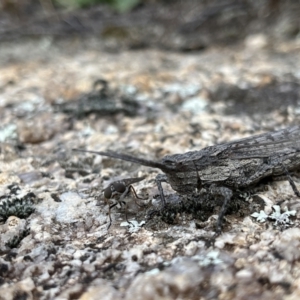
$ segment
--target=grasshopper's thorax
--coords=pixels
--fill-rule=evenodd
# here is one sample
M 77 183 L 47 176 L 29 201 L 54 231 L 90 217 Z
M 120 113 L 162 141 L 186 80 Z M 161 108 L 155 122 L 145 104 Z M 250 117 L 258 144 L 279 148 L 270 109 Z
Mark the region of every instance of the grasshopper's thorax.
M 197 173 L 196 171 L 192 171 L 188 172 L 179 172 L 166 174 L 168 178 L 168 181 L 171 186 L 174 190 L 180 194 L 191 194 L 196 191 L 199 186 L 198 178 Z
M 173 155 L 169 156 L 166 156 L 163 160 L 164 165 L 168 167 L 164 171 L 168 179 L 169 183 L 174 190 L 181 194 L 190 194 L 194 192 L 201 187 L 201 182 L 199 177 L 194 162 L 191 160 L 182 160 L 182 155 Z

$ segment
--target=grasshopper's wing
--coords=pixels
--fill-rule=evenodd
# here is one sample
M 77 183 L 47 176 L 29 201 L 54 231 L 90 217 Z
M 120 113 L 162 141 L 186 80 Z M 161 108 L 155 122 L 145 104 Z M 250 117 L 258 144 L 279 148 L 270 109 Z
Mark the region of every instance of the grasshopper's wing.
M 224 150 L 220 152 L 217 156 L 220 158 L 225 157 L 232 159 L 259 158 L 264 157 L 268 157 L 272 155 L 276 155 L 285 154 L 296 152 L 300 152 L 300 126 L 295 126 L 284 129 L 254 136 L 223 144 Z

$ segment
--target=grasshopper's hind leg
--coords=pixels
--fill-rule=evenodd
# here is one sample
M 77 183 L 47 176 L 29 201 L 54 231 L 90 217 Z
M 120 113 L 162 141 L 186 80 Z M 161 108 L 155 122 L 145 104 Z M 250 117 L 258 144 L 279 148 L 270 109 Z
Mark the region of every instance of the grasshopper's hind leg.
M 216 235 L 218 235 L 222 232 L 222 228 L 224 216 L 227 210 L 229 201 L 231 200 L 233 194 L 232 190 L 226 187 L 221 186 L 211 185 L 210 190 L 211 195 L 216 196 L 221 196 L 223 199 L 223 203 L 221 209 L 219 213 L 217 222 L 216 227 Z
M 295 184 L 295 183 L 292 178 L 289 172 L 286 167 L 285 167 L 283 163 L 281 163 L 281 165 L 287 178 L 287 179 L 289 182 L 294 192 L 297 197 L 300 197 L 300 193 Z

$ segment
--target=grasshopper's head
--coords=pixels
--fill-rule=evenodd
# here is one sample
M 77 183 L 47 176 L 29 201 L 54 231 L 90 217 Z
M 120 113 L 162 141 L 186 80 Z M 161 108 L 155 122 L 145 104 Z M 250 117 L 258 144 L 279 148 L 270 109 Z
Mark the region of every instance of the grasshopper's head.
M 184 172 L 197 171 L 196 168 L 194 161 L 187 155 L 186 154 L 192 153 L 194 152 L 189 152 L 185 154 L 182 154 L 168 155 L 162 158 L 161 163 L 164 165 L 165 169 L 163 171 L 167 173 L 180 172 Z
M 169 183 L 175 191 L 176 191 L 180 194 L 190 194 L 194 192 L 201 187 L 201 182 L 193 160 L 182 159 L 182 155 L 171 155 L 163 158 L 162 162 L 167 168 L 163 170 L 168 178 Z

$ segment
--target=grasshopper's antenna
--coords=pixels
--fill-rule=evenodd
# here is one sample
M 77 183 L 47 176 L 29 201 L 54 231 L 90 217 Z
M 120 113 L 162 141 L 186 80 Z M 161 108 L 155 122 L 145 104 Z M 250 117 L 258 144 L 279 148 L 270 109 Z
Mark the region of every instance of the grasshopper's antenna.
M 112 151 L 105 151 L 107 152 L 99 151 L 92 151 L 81 149 L 71 149 L 74 151 L 91 153 L 110 157 L 123 160 L 128 161 L 146 166 L 160 169 L 163 171 L 168 171 L 169 169 L 167 166 L 159 162 L 148 160 L 143 158 L 139 158 L 131 155 L 119 153 Z

